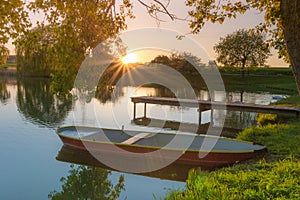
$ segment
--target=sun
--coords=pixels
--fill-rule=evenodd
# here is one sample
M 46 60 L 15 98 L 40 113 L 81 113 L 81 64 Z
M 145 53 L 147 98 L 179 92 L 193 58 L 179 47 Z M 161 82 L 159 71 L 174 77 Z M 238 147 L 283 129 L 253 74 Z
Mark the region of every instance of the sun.
M 136 54 L 132 53 L 130 53 L 128 54 L 121 59 L 124 64 L 134 63 L 138 62 L 138 58 L 137 58 Z

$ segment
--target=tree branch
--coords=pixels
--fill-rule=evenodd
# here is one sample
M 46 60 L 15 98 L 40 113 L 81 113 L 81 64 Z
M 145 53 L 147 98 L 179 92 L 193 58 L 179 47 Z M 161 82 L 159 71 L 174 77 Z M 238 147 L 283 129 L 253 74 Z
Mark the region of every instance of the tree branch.
M 174 20 L 174 16 L 171 14 L 169 12 L 165 6 L 159 1 L 157 0 L 152 0 L 161 6 L 164 10 L 167 15 L 173 20 Z
M 166 6 L 158 0 L 154 0 L 152 1 L 159 5 L 162 9 L 163 10 L 154 8 L 147 4 L 143 1 L 141 0 L 137 0 L 138 2 L 146 8 L 148 9 L 146 10 L 150 10 L 150 9 L 155 11 L 155 12 L 164 14 L 170 17 L 172 21 L 173 20 L 177 20 L 190 22 L 191 21 L 183 18 L 179 18 L 175 16 L 177 15 L 172 14 L 168 11 L 167 7 L 169 4 L 170 3 L 166 4 L 168 5 Z M 160 21 L 163 21 L 161 20 L 156 17 L 154 17 L 156 19 Z M 153 15 L 151 16 L 153 17 Z

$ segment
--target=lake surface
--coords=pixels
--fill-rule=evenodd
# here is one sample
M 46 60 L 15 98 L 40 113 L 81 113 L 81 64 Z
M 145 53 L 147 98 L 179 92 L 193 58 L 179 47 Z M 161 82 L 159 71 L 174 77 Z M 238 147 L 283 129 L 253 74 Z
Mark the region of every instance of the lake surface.
M 59 98 L 51 92 L 49 79 L 17 79 L 0 77 L 0 156 L 1 160 L 0 171 L 1 178 L 0 183 L 0 199 L 12 200 L 23 199 L 48 199 L 48 195 L 55 190 L 60 192 L 62 185 L 66 183 L 67 177 L 71 174 L 78 177 L 84 176 L 84 172 L 94 172 L 96 176 L 86 179 L 87 183 L 94 178 L 101 184 L 111 183 L 111 188 L 117 187 L 120 177 L 124 177 L 124 187 L 120 192 L 120 199 L 152 199 L 162 197 L 167 193 L 169 189 L 184 188 L 185 182 L 176 181 L 176 170 L 170 174 L 174 167 L 158 173 L 140 175 L 111 171 L 102 168 L 86 167 L 81 168 L 68 162 L 72 160 L 76 163 L 81 158 L 88 158 L 86 154 L 78 152 L 71 152 L 62 148 L 63 144 L 55 133 L 58 126 L 67 125 L 86 125 L 121 129 L 123 125 L 126 129 L 150 131 L 162 131 L 161 127 L 137 125 L 132 121 L 133 115 L 133 105 L 130 100 L 130 96 L 169 96 L 168 92 L 164 88 L 144 87 L 129 87 L 113 88 L 112 92 L 104 93 L 95 98 L 87 98 L 83 96 Z M 152 119 L 177 121 L 187 123 L 198 124 L 198 114 L 197 109 L 182 108 L 165 106 L 147 105 L 147 117 Z M 236 128 L 243 128 L 255 124 L 255 114 L 249 113 L 229 112 L 226 122 L 226 126 Z M 244 92 L 242 96 L 243 102 L 263 104 L 269 104 L 274 94 L 256 94 Z M 229 101 L 241 101 L 241 92 L 231 92 L 224 97 L 216 95 L 216 99 L 225 98 Z M 199 99 L 208 100 L 208 93 L 200 90 L 197 94 Z M 202 124 L 210 122 L 210 112 L 205 112 L 202 117 Z M 222 115 L 222 111 L 213 113 L 216 120 L 214 124 L 218 125 L 217 115 Z M 140 116 L 143 111 L 143 106 L 139 105 L 137 111 Z M 66 178 L 64 183 L 60 181 L 62 177 Z M 76 191 L 76 187 L 68 189 Z M 89 165 L 90 160 L 84 160 Z M 110 195 L 109 191 L 102 193 Z M 172 180 L 163 180 L 167 178 Z

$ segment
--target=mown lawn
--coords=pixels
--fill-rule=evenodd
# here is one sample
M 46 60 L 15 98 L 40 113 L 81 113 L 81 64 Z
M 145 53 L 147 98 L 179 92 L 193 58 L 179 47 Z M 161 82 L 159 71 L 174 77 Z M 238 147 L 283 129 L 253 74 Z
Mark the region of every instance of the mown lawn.
M 297 95 L 297 89 L 295 81 L 293 75 L 291 68 L 257 68 L 253 69 L 245 73 L 244 79 L 241 75 L 239 68 L 235 68 L 225 69 L 220 68 L 219 70 L 221 75 L 224 82 L 225 88 L 227 92 L 241 91 L 258 93 L 263 92 L 267 92 L 276 94 L 280 94 Z M 205 83 L 202 83 L 203 80 L 197 76 L 187 75 L 187 78 L 195 89 L 201 89 L 201 87 L 205 87 Z
M 297 89 L 295 81 L 293 76 L 291 75 L 285 75 L 270 73 L 272 74 L 261 75 L 255 74 L 247 75 L 243 78 L 238 74 L 233 74 L 223 73 L 222 76 L 226 89 L 227 90 L 232 91 L 237 90 L 241 91 L 242 90 L 250 92 L 258 92 L 262 91 L 271 92 L 284 92 L 287 94 L 297 94 Z

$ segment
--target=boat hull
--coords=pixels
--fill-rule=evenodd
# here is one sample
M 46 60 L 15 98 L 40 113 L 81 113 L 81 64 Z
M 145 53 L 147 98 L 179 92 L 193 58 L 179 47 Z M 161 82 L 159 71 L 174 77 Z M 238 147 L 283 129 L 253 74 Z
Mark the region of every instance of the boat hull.
M 170 149 L 160 149 L 160 148 L 130 145 L 126 145 L 111 143 L 105 143 L 75 139 L 59 135 L 64 145 L 83 150 L 87 150 L 93 154 L 101 153 L 102 155 L 106 155 L 110 157 L 115 156 L 117 160 L 121 158 L 127 160 L 133 159 L 141 161 L 149 162 L 149 160 L 161 160 L 191 165 L 210 169 L 215 168 L 227 166 L 249 159 L 262 154 L 267 149 L 256 150 L 249 152 L 236 152 L 232 153 L 228 152 L 210 152 L 192 151 L 186 150 L 186 151 Z M 151 153 L 159 150 L 159 154 Z M 179 153 L 181 155 L 178 157 Z

